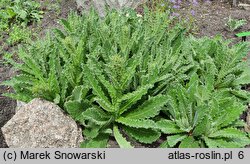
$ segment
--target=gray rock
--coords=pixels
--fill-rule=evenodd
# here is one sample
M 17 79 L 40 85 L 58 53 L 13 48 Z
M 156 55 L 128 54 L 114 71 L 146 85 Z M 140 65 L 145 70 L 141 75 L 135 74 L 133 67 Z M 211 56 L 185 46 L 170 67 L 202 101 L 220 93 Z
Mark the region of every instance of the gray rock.
M 237 6 L 237 0 L 233 0 L 233 6 Z
M 6 141 L 7 145 L 11 148 L 64 148 L 79 147 L 80 143 L 83 139 L 82 136 L 82 132 L 73 119 L 68 116 L 56 105 L 50 102 L 43 100 L 39 99 L 35 99 L 26 105 L 22 106 L 12 118 L 2 127 L 2 131 Z
M 246 10 L 250 10 L 250 5 L 248 4 L 246 4 L 240 3 L 238 6 Z

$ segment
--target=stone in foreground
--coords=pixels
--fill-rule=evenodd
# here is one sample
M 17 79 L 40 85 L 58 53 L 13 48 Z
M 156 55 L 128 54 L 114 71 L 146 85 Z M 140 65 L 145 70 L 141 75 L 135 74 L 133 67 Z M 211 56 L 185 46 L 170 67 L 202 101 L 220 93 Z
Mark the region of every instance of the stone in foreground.
M 73 119 L 66 115 L 61 108 L 54 104 L 50 102 L 44 100 L 38 99 L 34 99 L 29 103 L 21 107 L 13 117 L 13 118 L 6 123 L 2 129 L 3 134 L 5 138 L 7 145 L 11 148 L 66 148 L 79 147 L 80 143 L 83 139 L 82 136 L 82 132 Z

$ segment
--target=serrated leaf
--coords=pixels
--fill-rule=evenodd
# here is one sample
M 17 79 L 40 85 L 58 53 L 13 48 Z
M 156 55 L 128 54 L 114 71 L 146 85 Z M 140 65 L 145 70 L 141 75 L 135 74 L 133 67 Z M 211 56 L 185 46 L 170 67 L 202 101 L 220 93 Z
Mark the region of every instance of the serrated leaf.
M 96 138 L 88 140 L 83 141 L 80 146 L 82 148 L 106 148 L 107 146 L 108 141 L 109 137 L 109 135 L 107 134 L 99 134 Z
M 212 138 L 216 138 L 220 137 L 221 139 L 221 137 L 230 138 L 240 138 L 245 137 L 245 136 L 244 132 L 241 131 L 237 129 L 233 128 L 227 128 L 217 131 L 213 132 L 215 133 L 209 134 L 208 138 L 209 137 Z
M 135 91 L 124 95 L 117 101 L 120 102 L 125 101 L 125 104 L 124 105 L 120 107 L 119 113 L 121 114 L 125 112 L 127 110 L 134 104 L 139 100 L 141 99 L 141 97 L 147 93 L 149 89 L 153 87 L 153 85 L 146 85 L 142 87 L 141 87 Z
M 204 122 L 204 117 L 206 117 L 209 112 L 210 109 L 204 104 L 204 106 L 194 107 L 195 109 L 196 107 L 195 111 L 196 109 L 195 114 L 193 120 L 193 124 L 194 128 L 196 126 L 197 128 L 197 126 L 201 128 L 203 127 L 201 127 L 202 125 L 200 124 L 203 120 Z M 207 125 L 208 124 L 203 124 L 203 125 Z
M 114 111 L 113 105 L 112 107 L 111 104 L 108 103 L 104 100 L 98 97 L 95 97 L 93 100 L 97 102 L 99 105 L 101 107 L 105 110 L 110 112 L 113 113 Z
M 246 67 L 244 71 L 240 77 L 234 80 L 233 85 L 241 85 L 250 84 L 250 69 Z
M 109 121 L 110 117 L 110 116 L 105 113 L 105 112 L 100 109 L 94 108 L 88 108 L 86 111 L 82 112 L 81 117 L 83 120 L 80 121 L 89 120 L 93 122 L 98 125 L 103 125 L 107 123 Z
M 198 141 L 196 141 L 192 136 L 188 136 L 190 137 L 184 139 L 183 141 L 182 139 L 181 145 L 180 143 L 179 148 L 199 148 L 200 147 Z
M 198 84 L 199 80 L 198 76 L 196 73 L 192 75 L 190 81 L 187 85 L 187 92 L 189 95 L 191 100 L 192 99 L 193 101 L 196 91 L 197 93 L 198 88 Z
M 60 103 L 60 99 L 61 99 L 59 94 L 56 94 L 56 96 L 53 101 L 55 104 L 59 104 Z
M 131 111 L 127 114 L 124 116 L 127 118 L 137 119 L 141 119 L 153 117 L 157 115 L 160 111 L 163 106 L 167 103 L 168 98 L 167 96 L 159 95 L 158 96 L 152 97 L 149 98 L 149 99 L 136 109 Z
M 136 68 L 139 64 L 141 60 L 141 54 L 140 56 L 139 54 L 134 57 L 136 58 L 130 58 L 129 60 L 131 61 L 129 61 L 131 64 L 127 66 L 127 70 L 125 75 L 122 76 L 122 81 L 121 88 L 124 89 L 124 87 L 128 87 L 126 86 L 128 83 L 132 78 L 135 74 L 136 72 Z
M 91 139 L 95 138 L 100 134 L 100 130 L 102 126 L 98 125 L 94 124 L 96 123 L 91 122 L 90 123 L 89 122 L 87 126 L 86 124 L 84 131 L 83 129 L 83 134 L 85 138 L 90 140 Z
M 86 93 L 90 90 L 88 88 L 81 85 L 82 86 L 76 86 L 72 92 L 72 96 L 73 100 L 75 100 L 79 102 L 81 102 L 83 98 L 88 94 Z
M 70 115 L 73 119 L 75 119 L 79 117 L 82 113 L 84 110 L 81 103 L 77 101 L 69 101 L 65 102 L 64 106 L 66 110 Z
M 237 97 L 241 99 L 243 99 L 249 101 L 250 99 L 250 93 L 248 91 L 240 90 L 231 90 L 231 93 L 235 95 Z
M 106 96 L 102 89 L 99 85 L 97 79 L 96 81 L 95 75 L 92 74 L 90 70 L 87 66 L 83 66 L 85 71 L 85 73 L 89 82 L 89 83 L 93 89 L 93 93 L 99 97 L 95 99 L 99 101 L 98 102 L 102 105 L 103 109 L 109 112 L 113 112 L 111 103 L 110 102 Z
M 60 20 L 61 22 L 64 26 L 69 32 L 72 32 L 72 29 L 69 22 L 67 20 L 63 19 Z
M 156 123 L 157 128 L 163 132 L 163 133 L 168 134 L 172 134 L 186 132 L 182 130 L 175 124 L 176 123 L 170 120 L 161 120 L 157 122 Z
M 62 31 L 56 28 L 54 30 L 53 28 L 53 32 L 57 35 L 60 36 L 60 40 L 61 38 L 64 39 L 66 37 Z
M 160 148 L 170 148 L 169 143 L 168 145 L 168 141 L 164 141 L 164 142 L 160 144 Z
M 214 126 L 220 127 L 224 127 L 227 126 L 239 118 L 239 117 L 245 109 L 245 106 L 242 104 L 237 102 L 232 99 L 233 102 L 232 103 L 231 101 L 232 105 L 226 107 L 222 107 L 224 108 L 224 112 L 223 113 L 220 117 L 216 118 L 216 121 L 214 118 L 213 122 Z M 228 105 L 230 103 L 229 101 Z
M 113 127 L 114 136 L 116 140 L 120 147 L 121 148 L 133 148 L 129 142 L 125 139 L 119 131 L 118 127 L 115 125 Z
M 206 137 L 204 138 L 206 145 L 210 148 L 240 148 L 240 146 L 235 142 L 228 142 L 222 139 L 211 139 Z
M 246 136 L 250 134 L 249 133 L 244 136 L 244 137 L 232 139 L 233 142 L 234 140 L 235 144 L 236 142 L 238 146 L 242 148 L 248 145 L 250 145 L 250 140 L 249 136 Z
M 5 81 L 0 83 L 0 87 L 2 85 L 11 86 L 13 87 L 14 85 L 19 84 L 25 84 L 32 85 L 38 80 L 33 78 L 35 77 L 33 76 L 22 74 L 20 75 L 18 75 L 9 80 Z
M 110 84 L 111 83 L 107 81 L 103 75 L 98 75 L 98 78 L 103 85 L 105 86 L 109 93 L 112 99 L 115 99 L 116 97 L 117 92 L 114 87 L 114 86 Z
M 199 124 L 197 124 L 193 131 L 193 134 L 196 136 L 198 136 L 206 134 L 208 131 L 208 129 L 211 129 L 211 124 L 209 119 L 207 118 L 209 117 L 205 117 Z
M 9 97 L 13 99 L 19 100 L 25 102 L 30 102 L 34 97 L 25 93 L 21 94 L 22 93 L 17 94 L 11 93 L 5 93 L 1 95 L 8 97 Z
M 156 141 L 160 136 L 162 134 L 156 131 L 151 129 L 137 128 L 125 127 L 124 125 L 123 129 L 125 130 L 126 134 L 127 134 L 131 137 L 139 141 L 139 142 L 149 144 Z
M 167 141 L 169 146 L 172 147 L 173 147 L 179 142 L 183 140 L 188 137 L 186 134 L 178 134 L 176 135 L 172 135 L 167 137 Z
M 235 120 L 237 121 L 233 122 L 232 126 L 235 127 L 239 127 L 237 128 L 244 127 L 246 126 L 246 122 L 244 122 L 244 120 Z
M 124 125 L 131 127 L 137 128 L 141 128 L 150 129 L 148 128 L 156 129 L 157 127 L 155 122 L 151 120 L 147 119 L 134 119 L 121 117 L 115 120 L 115 121 Z

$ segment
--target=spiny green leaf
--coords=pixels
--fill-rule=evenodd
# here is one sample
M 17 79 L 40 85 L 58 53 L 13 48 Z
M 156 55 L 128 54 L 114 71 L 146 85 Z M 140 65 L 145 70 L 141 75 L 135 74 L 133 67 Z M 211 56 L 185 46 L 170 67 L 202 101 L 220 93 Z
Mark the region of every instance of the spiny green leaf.
M 160 148 L 170 148 L 169 143 L 168 145 L 168 141 L 163 141 L 165 142 L 161 143 Z
M 57 29 L 53 29 L 53 32 L 59 37 L 63 39 L 66 37 L 62 31 L 56 28 Z
M 107 146 L 108 141 L 109 137 L 109 135 L 107 134 L 99 134 L 96 138 L 88 140 L 83 141 L 80 146 L 82 148 L 106 148 Z
M 153 87 L 153 85 L 146 85 L 144 86 L 139 88 L 135 91 L 124 95 L 118 100 L 120 102 L 125 101 L 125 104 L 122 106 L 121 107 L 119 111 L 120 111 L 119 113 L 121 114 L 125 112 L 127 110 L 134 104 L 139 100 L 141 99 L 141 97 L 147 93 L 149 89 Z
M 179 144 L 179 148 L 199 148 L 200 147 L 198 141 L 196 141 L 192 136 L 188 136 L 190 137 L 183 139 L 180 145 Z
M 82 112 L 81 117 L 83 120 L 80 121 L 88 120 L 92 121 L 96 124 L 99 125 L 103 125 L 107 123 L 110 118 L 110 116 L 100 109 L 96 108 L 88 108 L 86 111 Z
M 105 110 L 110 112 L 113 113 L 114 112 L 114 108 L 111 104 L 107 103 L 108 102 L 98 97 L 95 97 L 93 100 L 97 102 L 99 105 L 101 107 Z
M 72 92 L 73 100 L 75 100 L 79 102 L 81 102 L 84 97 L 85 99 L 85 95 L 86 96 L 88 91 L 89 91 L 88 87 L 82 85 L 80 86 L 76 86 Z
M 87 126 L 91 127 L 92 128 L 85 127 L 84 131 L 83 129 L 83 134 L 85 138 L 89 140 L 97 137 L 100 133 L 101 126 L 99 125 L 94 124 L 96 123 L 90 122 Z
M 11 93 L 5 93 L 1 95 L 12 98 L 18 100 L 25 102 L 30 102 L 34 97 L 30 95 L 25 93 L 21 94 L 22 93 L 17 94 Z
M 112 108 L 113 109 L 111 104 L 105 94 L 102 89 L 99 85 L 98 82 L 95 77 L 91 72 L 89 68 L 87 66 L 83 66 L 85 71 L 85 73 L 89 82 L 89 83 L 93 89 L 93 93 L 99 97 L 98 100 L 101 100 L 97 102 L 102 102 L 100 103 L 104 105 L 102 105 L 104 109 L 105 110 L 109 112 L 112 112 Z
M 1 83 L 0 84 L 1 85 L 12 86 L 12 87 L 17 84 L 27 84 L 32 85 L 37 82 L 37 79 L 34 79 L 34 76 L 23 74 L 19 75 L 18 75 L 7 81 L 5 81 Z
M 176 123 L 170 120 L 161 120 L 157 122 L 156 123 L 157 128 L 163 132 L 163 133 L 168 134 L 172 134 L 185 132 L 186 131 L 182 131 L 176 124 Z
M 231 90 L 231 93 L 235 95 L 237 97 L 244 100 L 249 101 L 250 99 L 250 93 L 248 91 L 240 90 Z
M 213 138 L 217 138 L 221 137 L 224 138 L 222 137 L 229 138 L 241 138 L 245 136 L 244 132 L 241 131 L 237 129 L 233 128 L 227 128 L 217 131 L 213 132 L 215 133 L 209 134 L 209 136 L 207 137 Z
M 71 101 L 67 101 L 64 105 L 65 108 L 72 118 L 73 117 L 75 119 L 79 117 L 82 113 L 84 110 L 84 109 L 82 105 L 79 101 L 75 101 L 75 100 L 73 101 L 69 100 Z
M 139 128 L 123 127 L 126 133 L 131 137 L 139 141 L 139 142 L 146 143 L 151 144 L 149 143 L 155 142 L 158 138 L 159 140 L 159 138 L 161 134 L 158 132 L 154 130 L 150 129 Z
M 119 131 L 118 127 L 115 125 L 113 127 L 114 136 L 120 147 L 121 148 L 133 148 L 129 142 L 125 139 Z
M 231 141 L 227 142 L 226 140 L 220 139 L 211 139 L 206 137 L 204 138 L 205 142 L 209 148 L 240 148 L 240 146 L 235 142 L 229 142 Z
M 234 80 L 233 85 L 237 85 L 235 86 L 239 85 L 250 84 L 250 69 L 246 67 L 244 70 L 244 71 L 240 77 Z
M 135 74 L 136 72 L 136 68 L 140 63 L 141 59 L 141 55 L 136 55 L 136 56 L 129 59 L 130 60 L 132 61 L 128 61 L 132 64 L 128 66 L 127 69 L 126 74 L 122 76 L 122 81 L 121 88 L 124 89 L 124 87 L 128 87 L 125 85 L 127 85 Z
M 204 117 L 199 124 L 198 124 L 194 127 L 193 134 L 194 136 L 198 136 L 203 135 L 208 133 L 208 130 L 212 129 L 211 128 L 211 122 L 208 117 Z
M 154 121 L 147 119 L 134 119 L 123 117 L 121 117 L 115 120 L 115 121 L 122 124 L 130 127 L 139 128 L 150 129 L 148 128 L 154 129 L 158 128 L 156 127 L 156 123 Z
M 154 121 L 147 119 L 134 119 L 123 117 L 121 117 L 115 120 L 115 121 L 124 125 L 131 127 L 137 128 L 141 128 L 150 129 L 148 128 L 156 129 L 156 125 Z
M 175 135 L 172 135 L 167 137 L 167 142 L 170 147 L 174 147 L 177 143 L 183 140 L 188 137 L 186 134 L 179 134 Z
M 163 95 L 157 95 L 159 96 L 151 97 L 140 106 L 136 109 L 131 111 L 127 114 L 124 116 L 127 118 L 137 119 L 141 119 L 153 117 L 157 115 L 163 106 L 167 103 L 168 97 Z
M 117 94 L 117 90 L 115 90 L 114 86 L 107 81 L 103 75 L 98 75 L 98 77 L 97 77 L 104 86 L 105 86 L 109 93 L 112 99 L 115 99 Z
M 231 140 L 234 141 L 236 143 L 237 143 L 238 146 L 242 148 L 250 144 L 250 140 L 249 136 L 246 136 L 250 134 L 249 133 L 247 134 L 243 137 L 239 138 L 235 138 Z
M 69 22 L 67 20 L 63 19 L 60 20 L 61 22 L 64 26 L 69 32 L 72 32 L 72 29 Z
M 213 122 L 214 126 L 220 127 L 224 127 L 227 126 L 237 119 L 238 119 L 241 113 L 245 110 L 245 106 L 243 104 L 233 101 L 233 98 L 232 100 L 233 102 L 226 103 L 229 104 L 231 103 L 232 105 L 226 107 L 222 107 L 224 108 L 223 115 L 222 115 L 215 120 Z

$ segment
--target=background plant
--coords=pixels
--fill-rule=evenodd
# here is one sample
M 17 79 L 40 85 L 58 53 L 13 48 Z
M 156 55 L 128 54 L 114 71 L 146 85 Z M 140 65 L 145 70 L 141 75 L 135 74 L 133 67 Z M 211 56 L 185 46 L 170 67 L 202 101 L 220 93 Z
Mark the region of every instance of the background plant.
M 8 0 L 3 0 L 1 3 L 0 16 L 1 16 L 0 18 L 4 20 L 8 20 L 9 24 L 16 22 L 18 22 L 22 24 L 27 24 L 33 21 L 39 21 L 42 17 L 43 12 L 39 9 L 40 7 L 40 3 L 33 1 L 27 0 L 29 1 L 19 0 L 10 1 Z
M 241 20 L 231 18 L 231 16 L 229 16 L 228 20 L 226 24 L 226 25 L 231 32 L 232 32 L 238 29 L 248 23 L 247 22 L 245 19 L 239 19 Z
M 149 1 L 147 2 L 147 6 L 149 6 L 151 10 L 161 12 L 170 12 L 170 18 L 172 19 L 172 23 L 175 24 L 181 23 L 183 27 L 186 27 L 188 32 L 190 33 L 194 33 L 198 30 L 196 25 L 196 21 L 195 17 L 196 13 L 195 11 L 198 6 L 201 5 L 197 0 L 188 1 L 176 0 L 152 0 L 154 1 Z M 184 9 L 189 11 L 184 13 L 186 14 L 182 14 L 181 8 L 182 10 L 183 6 L 187 6 L 189 7 Z M 210 2 L 209 0 L 205 0 L 204 2 Z
M 30 39 L 32 34 L 31 34 L 30 30 L 24 27 L 19 26 L 15 25 L 13 25 L 10 30 L 11 30 L 11 34 L 10 32 L 8 39 L 7 40 L 8 44 L 13 46 L 14 45 L 21 42 L 25 43 L 29 42 Z
M 1 40 L 1 42 L 5 42 L 8 50 L 9 48 L 8 47 L 16 47 L 14 46 L 20 43 L 26 43 L 35 35 L 31 35 L 31 34 L 34 30 L 27 26 L 32 23 L 40 21 L 40 20 L 43 16 L 42 15 L 43 13 L 40 8 L 40 3 L 36 1 L 32 1 L 30 0 L 26 1 L 22 0 L 2 0 L 0 3 L 0 35 L 3 36 Z M 7 52 L 1 51 L 1 55 L 5 54 Z M 11 50 L 8 51 L 12 51 L 12 49 L 13 48 L 10 48 Z

